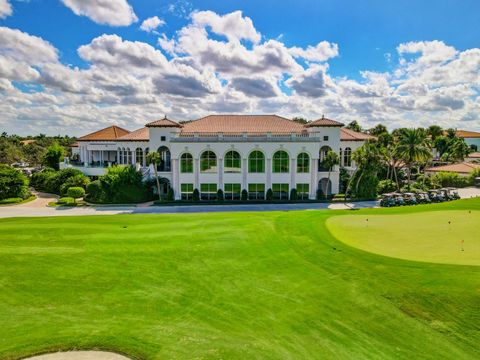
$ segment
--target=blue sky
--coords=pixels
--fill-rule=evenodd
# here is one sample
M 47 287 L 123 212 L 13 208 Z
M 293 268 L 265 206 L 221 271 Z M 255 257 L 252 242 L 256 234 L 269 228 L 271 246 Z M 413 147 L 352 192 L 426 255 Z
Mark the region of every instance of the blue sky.
M 76 0 L 0 0 L 0 18 L 2 1 L 12 10 L 0 19 L 0 28 L 20 30 L 24 38 L 35 36 L 48 43 L 57 51 L 58 57 L 47 70 L 44 64 L 36 64 L 34 59 L 10 55 L 16 51 L 8 39 L 15 35 L 6 30 L 2 54 L 10 61 L 27 66 L 40 74 L 28 79 L 4 76 L 14 89 L 0 97 L 1 103 L 39 91 L 57 98 L 52 104 L 44 105 L 41 98 L 18 101 L 17 109 L 10 108 L 6 119 L 0 120 L 0 125 L 11 131 L 32 132 L 37 130 L 33 107 L 51 115 L 51 119 L 43 119 L 42 128 L 49 132 L 60 132 L 76 119 L 82 121 L 79 132 L 106 124 L 111 119 L 133 129 L 153 115 L 167 113 L 186 119 L 212 112 L 273 112 L 289 116 L 299 115 L 313 118 L 324 113 L 344 121 L 357 119 L 367 127 L 383 120 L 389 127 L 412 125 L 449 124 L 453 116 L 456 127 L 479 129 L 479 84 L 474 75 L 479 73 L 478 49 L 480 38 L 480 2 L 476 0 L 398 1 L 313 1 L 309 0 L 285 1 L 208 1 L 116 0 L 123 6 L 130 6 L 135 19 L 122 26 L 113 26 L 95 18 L 95 0 L 88 0 L 92 6 L 80 10 Z M 95 93 L 95 102 L 87 91 L 77 91 L 80 85 L 92 80 L 93 69 L 101 69 L 106 78 L 115 73 L 91 52 L 79 56 L 79 48 L 104 35 L 117 35 L 122 46 L 144 43 L 162 54 L 168 62 L 189 61 L 187 73 L 202 83 L 213 77 L 219 81 L 215 84 L 183 84 L 180 75 L 171 70 L 154 77 L 152 90 L 135 89 L 137 79 L 144 79 L 145 74 L 131 69 L 132 81 L 125 84 L 114 79 Z M 219 59 L 211 60 L 209 54 L 180 46 L 180 30 L 200 26 L 192 19 L 191 12 L 208 13 L 202 23 L 208 34 L 208 41 L 217 41 L 253 52 L 255 48 L 275 39 L 287 53 L 293 48 L 306 49 L 323 42 L 326 48 L 336 46 L 337 53 L 321 59 L 295 54 L 284 68 L 273 70 L 263 67 L 256 72 L 225 70 Z M 240 35 L 229 35 L 230 29 L 212 30 L 213 22 L 239 9 L 242 15 L 235 20 L 243 29 L 252 28 L 261 36 L 259 41 Z M 207 91 L 197 94 L 175 91 L 159 98 L 154 91 L 169 93 L 164 80 L 171 81 L 173 75 L 179 86 L 197 86 Z M 67 90 L 51 73 L 54 66 L 59 74 L 75 69 L 75 91 Z M 433 74 L 452 73 L 466 67 L 470 70 L 461 81 L 440 83 Z M 107 95 L 105 89 L 122 87 L 132 88 L 136 95 L 134 100 L 108 100 L 126 91 Z M 149 32 L 139 29 L 143 21 L 156 15 L 164 24 Z M 171 41 L 177 46 L 173 53 L 159 45 L 159 36 Z M 85 116 L 82 101 L 91 101 L 96 116 Z M 139 119 L 129 119 L 128 113 L 140 111 L 142 105 L 149 110 Z M 473 50 L 476 54 L 468 56 L 468 64 L 452 64 Z M 119 65 L 108 63 L 112 67 L 124 65 L 125 60 L 114 54 Z M 246 83 L 246 75 L 255 77 L 258 83 Z M 129 75 L 129 69 L 122 67 L 121 72 Z M 221 108 L 221 103 L 238 104 Z M 403 52 L 398 50 L 401 44 L 405 44 Z M 366 77 L 362 70 L 374 74 Z M 80 11 L 89 12 L 85 15 L 75 13 Z M 231 57 L 225 62 L 235 62 Z M 418 100 L 419 94 L 426 97 Z M 26 94 L 13 93 L 18 90 Z

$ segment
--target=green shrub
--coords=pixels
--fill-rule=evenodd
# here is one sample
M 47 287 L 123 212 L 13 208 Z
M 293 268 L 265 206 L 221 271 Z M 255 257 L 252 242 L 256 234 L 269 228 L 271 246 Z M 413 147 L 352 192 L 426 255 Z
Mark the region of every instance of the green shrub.
M 169 188 L 168 192 L 167 193 L 167 201 L 173 201 L 175 200 L 175 196 L 173 188 Z
M 221 202 L 224 201 L 224 194 L 222 190 L 220 189 L 218 189 L 217 192 L 217 201 Z
M 91 182 L 87 185 L 86 192 L 87 193 L 86 200 L 98 203 L 104 202 L 105 197 L 105 193 L 103 189 L 102 184 L 99 179 Z
M 36 190 L 56 194 L 62 194 L 62 185 L 70 181 L 73 186 L 88 183 L 88 179 L 81 171 L 72 168 L 68 168 L 57 171 L 51 168 L 46 168 L 41 171 L 33 174 L 31 180 L 31 184 Z M 63 189 L 64 191 L 68 190 L 68 187 Z M 75 180 L 70 180 L 71 178 L 75 178 Z
M 75 202 L 77 200 L 75 199 L 81 198 L 85 196 L 85 190 L 81 187 L 70 187 L 67 191 L 67 196 L 73 198 Z
M 16 197 L 12 198 L 8 198 L 0 200 L 0 204 L 4 205 L 7 204 L 14 204 L 22 202 L 25 199 L 21 198 Z
M 192 195 L 192 199 L 195 203 L 196 202 L 200 201 L 200 194 L 198 189 L 194 189 Z
M 26 176 L 20 171 L 12 167 L 5 165 L 0 164 L 0 200 L 11 198 L 19 198 L 25 199 L 30 195 L 28 189 L 28 180 Z
M 60 194 L 62 195 L 66 195 L 69 188 L 72 187 L 80 187 L 84 189 L 85 190 L 90 182 L 90 179 L 86 176 L 82 174 L 78 174 L 68 178 L 67 179 L 60 187 Z
M 269 188 L 266 193 L 266 200 L 268 201 L 272 201 L 273 199 L 273 192 L 271 188 Z
M 378 194 L 383 194 L 393 192 L 397 189 L 397 186 L 395 182 L 389 179 L 385 179 L 387 180 L 380 180 L 377 186 L 377 190 Z
M 296 188 L 292 188 L 290 192 L 290 200 L 293 201 L 294 201 L 298 200 L 298 196 Z
M 63 197 L 58 199 L 57 204 L 62 205 L 74 205 L 75 203 L 75 199 L 71 197 Z
M 248 191 L 245 189 L 244 188 L 241 192 L 241 201 L 247 201 L 248 199 Z
M 42 164 L 56 170 L 59 170 L 59 164 L 62 158 L 63 154 L 63 148 L 58 145 L 59 144 L 55 143 L 47 149 L 47 150 L 43 156 L 42 160 Z
M 440 172 L 432 176 L 431 180 L 433 187 L 455 187 L 460 188 L 465 187 L 471 185 L 471 177 L 461 177 L 458 173 L 450 172 Z

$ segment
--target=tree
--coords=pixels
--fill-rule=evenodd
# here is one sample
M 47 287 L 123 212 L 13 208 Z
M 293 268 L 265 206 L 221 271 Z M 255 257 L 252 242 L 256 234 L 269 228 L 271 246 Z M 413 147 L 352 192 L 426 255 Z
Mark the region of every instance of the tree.
M 28 180 L 26 176 L 20 171 L 12 167 L 5 165 L 0 164 L 0 200 L 11 198 L 25 198 L 29 195 L 28 188 Z
M 368 131 L 370 135 L 375 136 L 379 136 L 379 135 L 387 133 L 388 135 L 388 131 L 386 127 L 382 124 L 377 124 L 376 126 L 372 128 Z
M 442 136 L 444 131 L 443 130 L 440 126 L 436 125 L 432 125 L 427 128 L 427 135 L 431 137 L 432 142 L 436 142 L 435 141 L 438 137 Z
M 76 203 L 76 199 L 81 198 L 85 196 L 85 190 L 81 187 L 70 187 L 67 192 L 67 196 L 73 198 L 75 203 Z
M 397 153 L 404 162 L 408 169 L 408 184 L 410 184 L 411 178 L 411 171 L 414 165 L 417 164 L 425 163 L 433 156 L 427 140 L 426 133 L 423 129 L 404 129 L 400 134 L 398 141 Z
M 361 132 L 362 130 L 361 126 L 360 126 L 356 120 L 355 120 L 351 122 L 346 126 L 346 128 L 357 132 Z
M 161 192 L 159 179 L 158 176 L 157 167 L 160 162 L 160 158 L 158 152 L 154 151 L 147 153 L 147 155 L 146 160 L 148 164 L 153 166 L 156 181 L 158 197 L 160 202 L 162 200 L 161 196 Z
M 357 198 L 361 197 L 365 197 L 369 198 L 374 196 L 376 193 L 376 189 L 378 181 L 377 174 L 381 160 L 380 150 L 375 142 L 371 142 L 369 141 L 353 152 L 352 157 L 357 166 L 355 171 L 350 180 L 347 186 L 345 201 L 347 200 L 348 195 L 350 192 L 351 184 L 355 182 L 354 194 Z
M 307 124 L 308 122 L 305 118 L 301 117 L 295 117 L 291 120 L 293 121 L 301 124 Z
M 50 167 L 56 170 L 59 170 L 59 164 L 62 158 L 63 154 L 63 148 L 58 145 L 58 143 L 54 143 L 53 145 L 49 147 L 43 156 L 42 160 L 42 164 L 45 166 Z
M 325 189 L 324 193 L 326 199 L 328 196 L 328 186 L 330 182 L 331 171 L 334 166 L 339 164 L 339 158 L 338 154 L 331 150 L 329 150 L 326 154 L 324 159 L 323 162 L 323 166 L 325 166 L 328 170 L 328 180 L 325 185 Z

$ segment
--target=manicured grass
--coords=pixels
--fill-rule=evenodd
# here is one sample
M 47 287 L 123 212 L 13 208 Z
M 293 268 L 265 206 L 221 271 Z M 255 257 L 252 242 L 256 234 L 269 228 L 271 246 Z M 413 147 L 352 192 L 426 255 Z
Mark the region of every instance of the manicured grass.
M 395 215 L 374 215 L 360 216 L 356 215 L 336 216 L 329 218 L 327 222 L 327 227 L 336 238 L 352 246 L 378 254 L 411 260 L 453 264 L 480 265 L 480 211 L 462 210 L 436 211 L 419 213 Z
M 227 213 L 2 219 L 0 226 L 0 359 L 14 359 L 37 353 L 57 350 L 98 348 L 120 352 L 141 359 L 476 359 L 480 357 L 480 314 L 479 309 L 480 267 L 407 261 L 377 255 L 353 248 L 338 241 L 327 231 L 326 220 L 330 217 L 353 212 L 319 211 L 289 212 Z M 355 216 L 408 213 L 435 210 L 480 210 L 480 200 L 471 200 L 432 206 L 356 211 Z
M 1 200 L 0 201 L 0 206 L 9 206 L 21 204 L 26 203 L 32 201 L 36 199 L 36 196 L 33 195 L 25 199 L 21 198 L 9 198 Z

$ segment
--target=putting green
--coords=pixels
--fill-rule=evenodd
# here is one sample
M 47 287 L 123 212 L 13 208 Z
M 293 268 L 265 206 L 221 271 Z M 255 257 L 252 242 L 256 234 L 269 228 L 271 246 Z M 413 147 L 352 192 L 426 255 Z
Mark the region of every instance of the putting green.
M 339 240 L 351 246 L 370 252 L 391 257 L 412 260 L 438 263 L 472 265 L 480 265 L 480 211 L 465 211 L 453 210 L 449 211 L 437 211 L 395 215 L 347 215 L 331 217 L 327 221 L 327 226 L 330 232 Z

